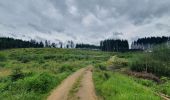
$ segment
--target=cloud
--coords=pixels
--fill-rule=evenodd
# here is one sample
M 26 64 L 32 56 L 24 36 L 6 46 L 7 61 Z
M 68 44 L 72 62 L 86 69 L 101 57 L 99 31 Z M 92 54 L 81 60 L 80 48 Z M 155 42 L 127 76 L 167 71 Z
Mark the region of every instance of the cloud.
M 20 38 L 27 39 L 31 38 L 40 40 L 41 39 L 43 40 L 48 39 L 53 41 L 58 40 L 64 41 L 69 40 L 74 40 L 75 42 L 98 43 L 98 41 L 102 40 L 106 38 L 115 38 L 119 37 L 120 38 L 127 39 L 130 41 L 137 37 L 141 37 L 154 35 L 157 36 L 166 35 L 170 35 L 170 23 L 168 23 L 170 20 L 169 15 L 170 17 L 170 1 L 168 0 L 106 0 L 49 0 L 0 0 L 0 36 L 10 36 Z M 117 33 L 118 34 L 112 34 Z

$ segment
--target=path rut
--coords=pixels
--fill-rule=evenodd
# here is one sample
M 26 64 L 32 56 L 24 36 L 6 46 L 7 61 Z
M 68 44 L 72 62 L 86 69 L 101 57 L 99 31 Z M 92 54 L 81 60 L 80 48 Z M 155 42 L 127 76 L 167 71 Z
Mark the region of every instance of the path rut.
M 97 100 L 97 97 L 95 93 L 95 90 L 92 77 L 92 66 L 87 66 L 89 67 L 83 68 L 79 70 L 73 74 L 71 75 L 62 82 L 57 88 L 52 91 L 51 95 L 46 99 L 49 100 L 73 100 L 69 98 L 69 95 L 70 91 L 73 87 L 73 86 L 80 77 L 82 78 L 80 82 L 80 87 L 78 89 L 77 93 L 74 94 L 74 95 L 76 98 L 76 100 Z
M 68 100 L 68 95 L 70 90 L 75 82 L 86 69 L 84 68 L 83 68 L 79 70 L 78 71 L 71 75 L 62 82 L 50 95 L 47 99 L 48 100 Z
M 92 77 L 92 67 L 91 67 L 87 70 L 86 70 L 81 82 L 79 90 L 76 95 L 78 98 L 78 100 L 97 100 L 97 97 L 95 93 L 95 90 Z

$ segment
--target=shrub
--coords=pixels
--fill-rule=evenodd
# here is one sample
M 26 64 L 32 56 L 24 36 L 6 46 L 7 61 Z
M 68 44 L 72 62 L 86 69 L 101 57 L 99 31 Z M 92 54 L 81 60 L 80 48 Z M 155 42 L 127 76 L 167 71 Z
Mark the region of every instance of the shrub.
M 29 77 L 25 78 L 23 84 L 25 85 L 22 87 L 26 88 L 27 91 L 32 91 L 41 93 L 45 93 L 48 92 L 52 87 L 53 89 L 53 87 L 57 82 L 56 83 L 57 78 L 49 74 L 44 72 L 44 73 L 39 74 L 32 77 Z
M 41 64 L 45 63 L 44 59 L 40 58 L 37 60 L 39 64 Z
M 12 81 L 16 81 L 16 80 L 24 77 L 24 74 L 22 72 L 20 67 L 17 67 L 12 70 L 12 74 L 10 76 L 12 80 Z
M 6 56 L 4 54 L 0 53 L 0 62 L 5 61 L 6 61 Z
M 95 65 L 97 69 L 102 70 L 102 71 L 107 70 L 106 65 L 105 63 L 100 63 Z
M 65 64 L 63 65 L 58 67 L 57 69 L 59 73 L 66 72 L 73 72 L 74 70 L 74 66 L 68 65 L 69 64 Z
M 17 57 L 19 62 L 20 60 L 22 63 L 26 63 L 29 62 L 34 59 L 34 57 L 27 55 L 22 55 Z
M 4 62 L 0 62 L 0 67 L 5 67 L 6 64 Z

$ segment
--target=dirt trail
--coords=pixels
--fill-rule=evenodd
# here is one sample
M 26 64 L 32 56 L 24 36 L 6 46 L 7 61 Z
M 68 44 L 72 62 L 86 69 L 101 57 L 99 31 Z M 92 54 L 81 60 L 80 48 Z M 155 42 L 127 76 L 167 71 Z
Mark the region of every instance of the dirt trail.
M 97 100 L 97 97 L 95 93 L 95 90 L 92 77 L 92 67 L 89 67 L 85 72 L 85 73 L 80 84 L 80 86 L 79 90 L 76 95 L 78 99 L 79 100 Z
M 61 85 L 58 86 L 51 94 L 47 99 L 48 100 L 73 100 L 72 96 L 71 98 L 69 97 L 70 91 L 71 90 L 75 87 L 74 86 L 78 80 L 81 80 L 79 84 L 76 84 L 81 86 L 79 88 L 78 86 L 78 91 L 75 92 L 77 93 L 74 93 L 73 97 L 75 97 L 74 100 L 97 100 L 97 96 L 96 96 L 94 87 L 92 77 L 92 66 L 88 66 L 88 67 L 78 70 L 78 71 L 71 75 L 62 82 Z
M 47 99 L 48 100 L 68 100 L 68 95 L 70 90 L 75 82 L 81 75 L 81 74 L 87 69 L 83 68 L 79 70 L 78 71 L 71 75 L 62 82 L 61 85 L 58 86 L 51 94 Z

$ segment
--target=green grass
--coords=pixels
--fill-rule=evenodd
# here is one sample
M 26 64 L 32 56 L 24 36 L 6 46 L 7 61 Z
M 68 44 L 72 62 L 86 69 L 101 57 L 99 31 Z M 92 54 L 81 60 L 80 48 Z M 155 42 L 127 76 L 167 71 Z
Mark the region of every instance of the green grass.
M 160 84 L 160 85 L 154 87 L 155 89 L 155 90 L 159 92 L 167 95 L 170 96 L 170 81 L 165 82 L 164 84 Z
M 114 68 L 124 69 L 132 69 L 132 65 L 137 61 L 141 61 L 143 62 L 146 60 L 142 60 L 141 57 L 146 55 L 149 53 L 141 52 L 114 53 L 109 52 L 93 51 L 88 50 L 70 49 L 65 49 L 45 48 L 39 49 L 30 48 L 28 49 L 13 49 L 0 51 L 0 100 L 31 100 L 29 99 L 35 100 L 39 100 L 46 99 L 49 94 L 53 88 L 57 87 L 66 77 L 74 72 L 79 69 L 91 64 L 96 66 L 93 75 L 94 82 L 97 94 L 97 95 L 106 100 L 159 100 L 161 98 L 154 94 L 155 92 L 159 93 L 160 92 L 170 96 L 170 83 L 169 78 L 163 78 L 164 82 L 160 84 L 154 82 L 149 80 L 140 79 L 132 77 L 122 74 L 117 69 L 115 73 Z M 156 52 L 156 55 L 151 55 L 155 61 L 166 62 L 162 67 L 162 62 L 159 67 L 158 67 L 156 63 L 157 68 L 161 68 L 165 68 L 169 63 L 168 57 L 166 57 L 170 52 L 164 49 L 161 49 L 161 52 L 166 52 L 166 54 L 162 54 L 159 50 L 153 52 Z M 145 68 L 139 63 L 140 67 L 135 65 L 136 68 Z M 154 60 L 149 59 L 148 62 L 152 62 Z M 113 69 L 108 69 L 113 66 Z M 159 54 L 161 59 L 159 61 Z
M 121 74 L 117 72 L 103 71 L 97 69 L 94 73 L 93 76 L 94 81 L 97 93 L 102 99 L 107 100 L 160 100 L 160 97 L 156 96 L 152 90 L 152 89 L 146 87 L 142 85 L 137 83 L 134 79 L 125 75 Z
M 82 50 L 70 49 L 64 49 L 46 48 L 38 49 L 30 48 L 28 49 L 13 49 L 0 51 L 0 99 L 3 100 L 3 99 L 8 100 L 31 100 L 29 99 L 35 100 L 39 100 L 46 99 L 49 94 L 51 90 L 61 83 L 61 81 L 67 77 L 69 75 L 79 69 L 88 66 L 86 65 L 97 63 L 109 59 L 110 55 L 113 55 L 113 53 L 109 53 L 97 51 Z
M 142 100 L 156 100 L 161 98 L 155 95 L 161 93 L 170 96 L 170 87 L 169 72 L 169 68 L 170 60 L 169 59 L 170 49 L 166 47 L 162 46 L 161 47 L 153 49 L 153 53 L 143 52 L 135 52 L 117 53 L 117 56 L 115 56 L 111 58 L 106 62 L 97 65 L 96 70 L 93 76 L 94 78 L 95 83 L 97 92 L 97 94 L 106 100 L 114 100 L 113 98 L 115 98 L 115 100 Z M 161 83 L 157 83 L 151 80 L 143 79 L 125 75 L 126 74 L 121 74 L 122 69 L 124 70 L 125 67 L 125 70 L 140 71 L 138 72 L 145 71 L 155 74 L 161 78 Z M 119 65 L 120 70 L 110 69 L 108 69 L 108 66 L 115 66 L 115 63 L 115 62 L 119 62 L 116 65 Z M 122 60 L 124 64 L 124 62 L 128 61 L 128 67 L 123 64 L 121 64 Z M 135 94 L 138 96 L 133 95 L 131 94 Z
M 151 80 L 141 79 L 135 78 L 135 81 L 140 84 L 146 87 L 151 89 L 157 93 L 161 93 L 166 95 L 169 96 L 170 96 L 170 80 L 169 79 L 164 77 L 164 78 L 161 80 L 165 82 L 160 83 L 157 83 Z

